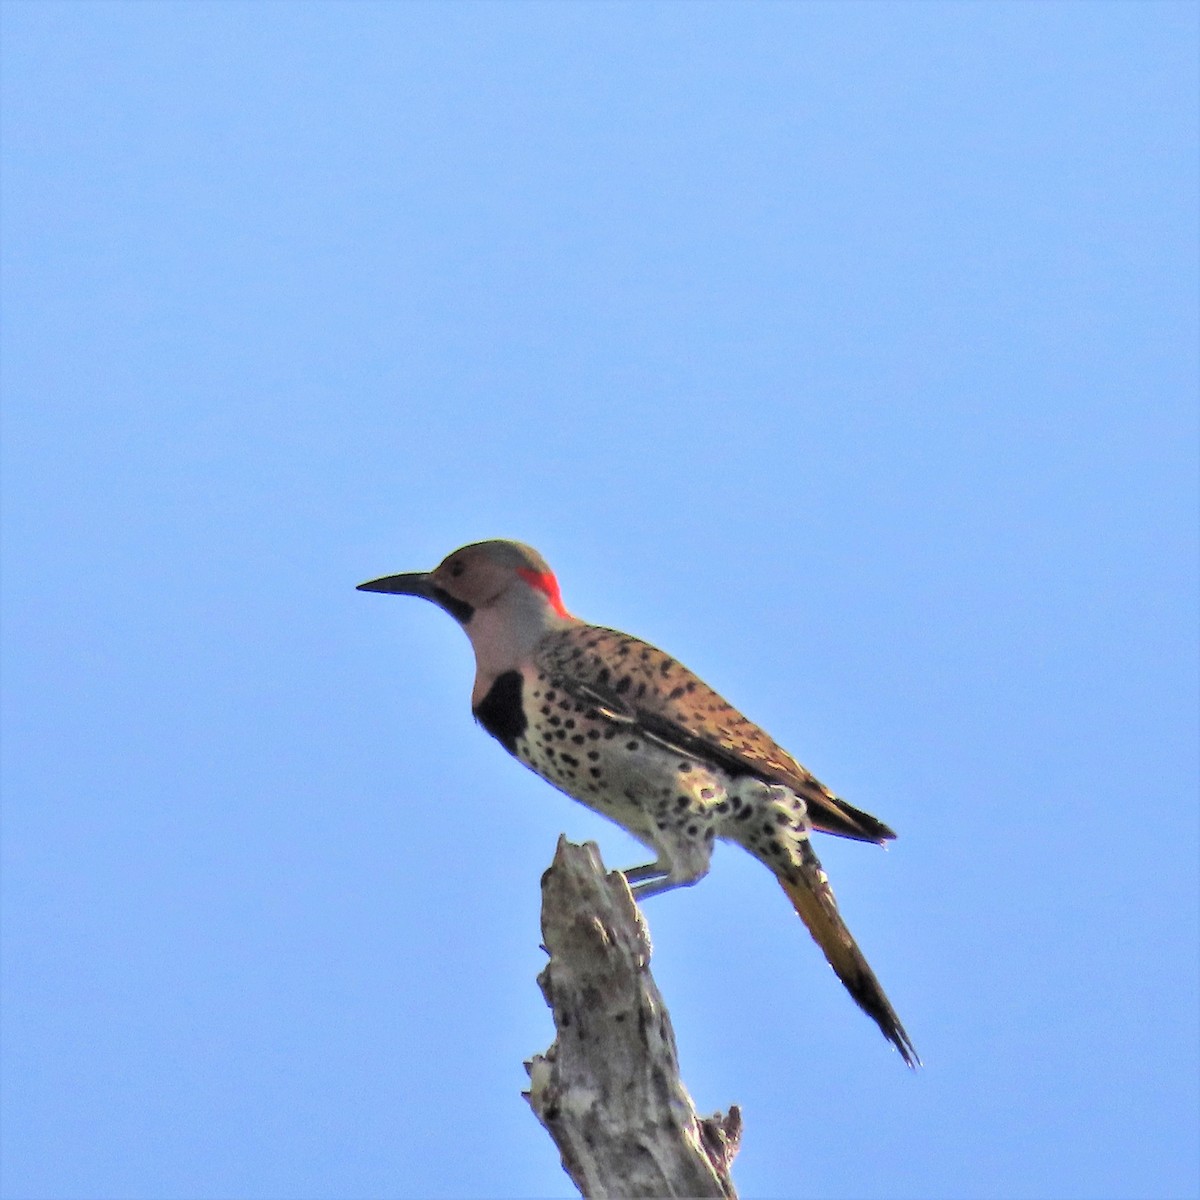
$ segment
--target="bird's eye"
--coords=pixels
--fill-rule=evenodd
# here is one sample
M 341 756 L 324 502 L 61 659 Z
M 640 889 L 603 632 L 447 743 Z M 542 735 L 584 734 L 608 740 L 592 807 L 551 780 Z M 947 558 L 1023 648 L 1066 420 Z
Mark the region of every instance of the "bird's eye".
M 450 566 L 449 573 L 452 578 L 458 578 L 464 573 L 465 567 L 462 562 L 456 562 Z

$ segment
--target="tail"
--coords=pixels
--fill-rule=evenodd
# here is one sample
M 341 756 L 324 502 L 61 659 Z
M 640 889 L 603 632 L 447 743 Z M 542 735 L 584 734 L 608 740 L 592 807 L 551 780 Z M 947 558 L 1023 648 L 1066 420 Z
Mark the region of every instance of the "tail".
M 809 818 L 816 830 L 858 841 L 875 843 L 881 845 L 896 838 L 895 831 L 877 818 L 829 792 L 814 779 L 812 788 L 806 789 L 800 793 L 807 805 Z
M 883 991 L 881 986 L 840 915 L 827 876 L 806 839 L 797 846 L 799 863 L 790 869 L 790 878 L 779 875 L 781 885 L 837 975 L 858 1004 L 878 1025 L 885 1037 L 895 1046 L 905 1063 L 911 1068 L 921 1065 L 912 1042 Z

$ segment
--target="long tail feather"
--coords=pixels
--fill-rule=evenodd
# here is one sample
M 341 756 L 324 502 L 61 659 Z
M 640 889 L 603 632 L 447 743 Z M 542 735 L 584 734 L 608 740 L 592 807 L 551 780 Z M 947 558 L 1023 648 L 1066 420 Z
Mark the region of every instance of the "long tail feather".
M 921 1065 L 912 1042 L 883 991 L 881 986 L 840 915 L 827 877 L 811 847 L 805 842 L 800 846 L 799 865 L 794 867 L 792 878 L 780 877 L 781 885 L 835 972 L 858 1004 L 876 1023 L 910 1068 Z

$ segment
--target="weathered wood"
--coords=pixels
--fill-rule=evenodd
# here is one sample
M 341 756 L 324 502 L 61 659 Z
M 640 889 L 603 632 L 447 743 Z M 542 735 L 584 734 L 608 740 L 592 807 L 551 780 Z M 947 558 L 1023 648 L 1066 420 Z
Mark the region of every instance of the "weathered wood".
M 560 838 L 553 864 L 543 877 L 542 932 L 550 960 L 537 980 L 554 1016 L 557 1037 L 548 1050 L 525 1065 L 531 1077 L 526 1099 L 559 1148 L 565 1170 L 585 1197 L 737 1197 L 729 1172 L 742 1133 L 739 1108 L 701 1119 L 679 1077 L 675 1040 L 666 1008 L 649 970 L 651 948 L 647 927 L 620 872 L 605 873 L 595 844 L 574 845 Z

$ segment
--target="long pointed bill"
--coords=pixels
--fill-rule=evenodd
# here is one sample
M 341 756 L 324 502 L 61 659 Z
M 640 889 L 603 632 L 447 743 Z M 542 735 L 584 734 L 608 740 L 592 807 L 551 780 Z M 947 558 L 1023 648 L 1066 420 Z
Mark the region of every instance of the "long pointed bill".
M 422 572 L 387 576 L 357 585 L 356 590 L 364 591 L 419 596 L 433 601 L 435 590 L 430 573 Z
M 356 590 L 383 593 L 415 596 L 426 599 L 436 604 L 464 626 L 469 622 L 475 611 L 472 606 L 452 596 L 434 584 L 430 573 L 410 573 L 384 577 L 358 585 Z

